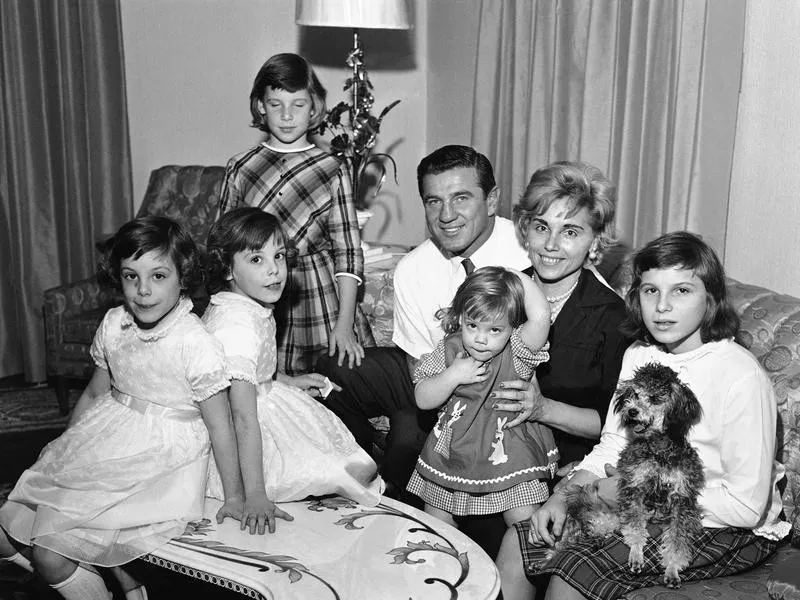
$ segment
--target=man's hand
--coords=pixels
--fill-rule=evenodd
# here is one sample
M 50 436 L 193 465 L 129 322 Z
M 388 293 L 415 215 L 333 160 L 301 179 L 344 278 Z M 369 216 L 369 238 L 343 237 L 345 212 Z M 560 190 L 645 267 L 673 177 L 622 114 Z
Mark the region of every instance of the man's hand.
M 323 375 L 316 373 L 308 373 L 303 375 L 291 376 L 284 374 L 279 374 L 278 379 L 284 383 L 297 387 L 313 397 L 319 398 L 323 396 L 322 392 L 325 388 L 329 380 Z M 342 387 L 331 381 L 330 385 L 334 391 L 342 391 Z
M 606 463 L 605 468 L 607 478 L 597 479 L 594 484 L 600 499 L 612 509 L 617 507 L 618 503 L 618 487 L 620 478 L 618 468 Z
M 535 376 L 529 382 L 522 380 L 513 380 L 500 383 L 499 388 L 495 389 L 491 396 L 495 401 L 493 406 L 494 410 L 516 412 L 520 413 L 504 426 L 505 430 L 530 420 L 536 421 L 541 418 L 547 400 L 542 394 Z

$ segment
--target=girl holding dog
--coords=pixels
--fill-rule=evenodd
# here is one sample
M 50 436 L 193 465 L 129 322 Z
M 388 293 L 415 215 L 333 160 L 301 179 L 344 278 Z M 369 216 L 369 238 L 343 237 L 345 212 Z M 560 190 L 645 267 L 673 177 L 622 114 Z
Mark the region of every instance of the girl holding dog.
M 723 269 L 714 251 L 698 237 L 686 232 L 673 232 L 651 242 L 633 256 L 633 281 L 627 296 L 628 318 L 625 326 L 638 340 L 625 353 L 619 379 L 629 379 L 642 364 L 657 362 L 674 369 L 695 394 L 703 407 L 703 419 L 688 434 L 703 463 L 706 484 L 698 499 L 703 516 L 703 530 L 693 542 L 694 553 L 690 564 L 679 574 L 685 582 L 738 573 L 760 564 L 774 552 L 778 543 L 788 532 L 790 525 L 780 519 L 781 499 L 775 483 L 783 476 L 783 466 L 774 462 L 775 448 L 776 406 L 772 384 L 754 357 L 732 340 L 740 323 L 728 299 Z M 640 573 L 632 573 L 627 565 L 629 549 L 617 532 L 601 545 L 575 544 L 558 553 L 543 571 L 551 575 L 546 598 L 571 599 L 612 599 L 638 588 L 661 585 L 664 573 L 659 556 L 660 534 L 647 540 L 644 550 L 644 567 Z M 521 523 L 507 533 L 498 561 L 506 600 L 532 597 L 534 586 L 521 577 L 541 557 L 536 548 L 552 544 L 561 533 L 566 516 L 564 496 L 557 490 L 529 522 Z M 627 442 L 618 415 L 609 413 L 599 444 L 576 468 L 567 485 L 595 484 L 602 499 L 613 507 L 617 502 L 617 480 L 612 467 Z

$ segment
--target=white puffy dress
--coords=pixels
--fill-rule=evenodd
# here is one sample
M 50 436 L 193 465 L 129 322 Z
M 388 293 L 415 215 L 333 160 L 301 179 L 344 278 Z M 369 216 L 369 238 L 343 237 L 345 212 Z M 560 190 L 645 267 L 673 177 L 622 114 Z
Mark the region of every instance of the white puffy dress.
M 86 409 L 74 424 L 44 448 L 35 464 L 21 475 L 7 502 L 0 510 L 0 524 L 12 537 L 25 544 L 46 547 L 73 560 L 103 566 L 117 566 L 152 551 L 183 532 L 188 521 L 202 517 L 210 446 L 209 435 L 197 404 L 230 385 L 224 372 L 222 348 L 191 312 L 192 302 L 184 298 L 153 330 L 140 330 L 123 306 L 109 310 L 95 336 L 90 353 L 98 368 L 108 370 L 113 388 Z
M 267 495 L 272 501 L 293 501 L 312 495 L 338 494 L 369 506 L 378 505 L 383 485 L 374 462 L 358 444 L 344 424 L 330 411 L 300 389 L 274 380 L 277 357 L 275 337 L 276 326 L 272 311 L 248 297 L 233 292 L 221 292 L 212 296 L 203 320 L 209 331 L 219 339 L 224 347 L 229 378 L 255 384 L 257 396 L 257 414 L 261 432 L 265 486 Z M 219 499 L 223 498 L 221 482 L 216 466 L 212 459 L 207 495 Z

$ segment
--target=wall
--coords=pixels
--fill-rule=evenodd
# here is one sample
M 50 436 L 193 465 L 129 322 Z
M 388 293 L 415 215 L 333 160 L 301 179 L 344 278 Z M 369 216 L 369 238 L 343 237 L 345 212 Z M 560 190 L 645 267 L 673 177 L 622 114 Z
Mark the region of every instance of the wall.
M 797 67 L 797 58 L 800 54 L 800 4 L 793 0 L 749 0 L 747 4 L 744 65 L 739 107 L 726 246 L 726 267 L 731 277 L 800 297 L 800 173 L 797 156 L 800 145 L 800 71 Z
M 329 93 L 330 106 L 342 99 L 341 87 L 348 73 L 343 60 L 352 43 L 352 35 L 345 29 L 300 27 L 294 24 L 295 2 L 288 0 L 121 0 L 135 199 L 141 203 L 150 170 L 165 164 L 224 164 L 230 156 L 260 141 L 259 132 L 249 127 L 249 90 L 257 70 L 269 55 L 282 51 L 302 52 L 319 67 L 318 72 Z M 427 28 L 425 19 L 416 17 L 425 6 L 424 0 L 412 0 L 415 28 L 408 32 L 364 32 L 365 60 L 375 90 L 376 110 L 398 98 L 402 101 L 386 118 L 376 151 L 390 150 L 397 163 L 399 186 L 389 176 L 373 207 L 376 215 L 365 229 L 365 239 L 414 245 L 425 238 L 424 216 L 420 210 L 415 177 L 416 164 L 426 152 L 426 97 Z

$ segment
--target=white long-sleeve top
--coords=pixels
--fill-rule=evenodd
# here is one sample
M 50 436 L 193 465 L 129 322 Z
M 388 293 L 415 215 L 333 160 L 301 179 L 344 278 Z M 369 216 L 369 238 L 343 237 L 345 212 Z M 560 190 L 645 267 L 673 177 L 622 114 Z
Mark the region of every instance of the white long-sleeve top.
M 775 460 L 777 410 L 772 383 L 756 360 L 749 352 L 731 340 L 705 343 L 694 351 L 673 355 L 655 346 L 636 343 L 625 352 L 620 374 L 621 381 L 632 377 L 637 368 L 649 362 L 657 362 L 671 367 L 696 395 L 703 409 L 703 419 L 689 432 L 689 440 L 703 461 L 706 485 L 699 498 L 704 527 L 716 528 L 729 526 L 752 529 L 756 535 L 777 540 L 788 535 L 790 524 L 780 519 L 782 500 L 775 484 L 784 476 L 784 467 Z M 600 441 L 578 467 L 605 478 L 605 463 L 616 465 L 620 453 L 627 443 L 626 434 L 613 410 L 613 398 Z

